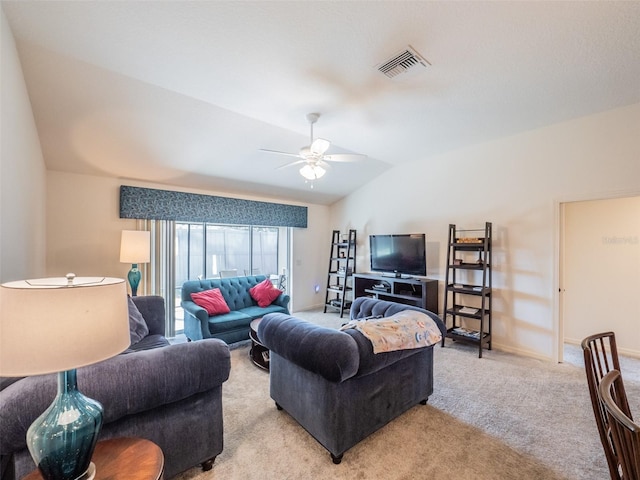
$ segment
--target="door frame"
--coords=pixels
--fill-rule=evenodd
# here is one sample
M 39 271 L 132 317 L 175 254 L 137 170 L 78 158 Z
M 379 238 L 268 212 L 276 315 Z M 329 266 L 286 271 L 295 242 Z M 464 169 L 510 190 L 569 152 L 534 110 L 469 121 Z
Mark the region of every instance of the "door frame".
M 588 201 L 609 200 L 611 199 L 640 196 L 640 189 L 635 190 L 614 192 L 608 192 L 597 194 L 592 194 L 574 195 L 563 198 L 557 198 L 554 202 L 554 258 L 553 293 L 554 329 L 555 345 L 553 361 L 557 363 L 562 363 L 564 358 L 564 325 L 562 295 L 561 295 L 564 288 L 564 271 L 565 267 L 564 262 L 564 238 L 566 237 L 565 228 L 565 205 L 568 203 Z

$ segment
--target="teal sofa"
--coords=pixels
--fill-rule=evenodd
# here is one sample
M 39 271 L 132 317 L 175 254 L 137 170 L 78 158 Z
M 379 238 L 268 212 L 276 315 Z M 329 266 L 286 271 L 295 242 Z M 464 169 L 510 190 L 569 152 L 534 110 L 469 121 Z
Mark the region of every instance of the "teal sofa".
M 187 338 L 192 341 L 210 338 L 219 338 L 229 344 L 238 342 L 249 338 L 250 323 L 255 319 L 260 318 L 269 313 L 281 313 L 290 314 L 288 307 L 290 299 L 289 295 L 283 293 L 270 305 L 263 308 L 258 306 L 257 302 L 251 297 L 249 290 L 266 279 L 264 275 L 218 278 L 187 281 L 182 285 L 181 304 L 184 311 L 184 332 Z M 209 316 L 206 310 L 192 301 L 191 294 L 215 288 L 219 288 L 231 312 L 224 314 Z

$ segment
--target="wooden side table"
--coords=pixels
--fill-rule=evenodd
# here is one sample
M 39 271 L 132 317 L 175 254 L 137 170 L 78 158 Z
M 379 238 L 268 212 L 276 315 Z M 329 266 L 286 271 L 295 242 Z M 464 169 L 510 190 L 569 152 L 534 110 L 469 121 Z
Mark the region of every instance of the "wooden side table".
M 117 438 L 101 441 L 97 443 L 92 459 L 96 469 L 94 480 L 163 480 L 164 464 L 164 457 L 160 448 L 154 443 L 144 438 Z M 22 480 L 44 480 L 38 469 L 25 476 Z

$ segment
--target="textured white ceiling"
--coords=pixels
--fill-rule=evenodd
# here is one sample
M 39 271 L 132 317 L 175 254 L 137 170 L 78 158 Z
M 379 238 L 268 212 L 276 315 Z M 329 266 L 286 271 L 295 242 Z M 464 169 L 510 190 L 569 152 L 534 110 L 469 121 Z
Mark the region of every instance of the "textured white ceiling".
M 53 1 L 1 1 L 17 43 L 47 166 L 52 169 L 144 180 L 175 185 L 263 195 L 317 203 L 331 203 L 398 163 L 426 160 L 439 153 L 604 110 L 640 102 L 640 2 L 475 2 L 183 1 Z M 332 141 L 332 152 L 351 151 L 368 155 L 368 160 L 354 164 L 337 164 L 311 189 L 294 168 L 276 169 L 290 159 L 258 151 L 262 148 L 292 152 L 309 143 L 305 113 L 321 112 L 314 134 Z M 410 44 L 433 65 L 420 71 L 389 80 L 374 67 Z

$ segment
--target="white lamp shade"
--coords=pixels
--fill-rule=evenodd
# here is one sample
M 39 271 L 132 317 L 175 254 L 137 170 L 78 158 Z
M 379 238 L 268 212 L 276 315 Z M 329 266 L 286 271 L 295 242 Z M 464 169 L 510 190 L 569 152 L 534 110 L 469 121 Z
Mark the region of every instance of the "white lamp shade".
M 150 260 L 150 231 L 138 231 L 122 230 L 121 241 L 120 262 L 133 264 L 148 263 Z
M 0 376 L 25 376 L 64 371 L 98 362 L 116 355 L 127 349 L 130 343 L 126 284 L 123 279 L 99 277 L 79 277 L 72 280 L 65 278 L 52 278 L 11 282 L 0 285 Z

